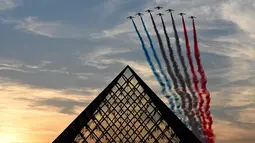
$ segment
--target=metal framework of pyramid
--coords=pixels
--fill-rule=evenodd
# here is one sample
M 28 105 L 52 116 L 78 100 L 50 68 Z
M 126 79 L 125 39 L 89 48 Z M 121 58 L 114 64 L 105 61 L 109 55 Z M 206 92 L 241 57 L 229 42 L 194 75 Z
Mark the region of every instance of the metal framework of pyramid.
M 96 143 L 111 142 L 109 143 L 118 142 L 128 142 L 132 143 L 139 142 L 145 142 L 148 143 L 153 142 L 165 143 L 163 142 L 178 143 L 198 143 L 200 142 L 196 137 L 160 99 L 142 80 L 128 65 L 98 96 L 52 143 Z

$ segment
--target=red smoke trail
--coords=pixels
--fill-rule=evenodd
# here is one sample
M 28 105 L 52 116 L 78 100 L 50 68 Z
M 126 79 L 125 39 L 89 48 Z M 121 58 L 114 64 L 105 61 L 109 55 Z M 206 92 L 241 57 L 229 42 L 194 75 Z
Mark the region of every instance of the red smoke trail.
M 196 33 L 195 22 L 193 18 L 192 20 L 193 29 L 194 41 L 194 48 L 195 56 L 198 67 L 198 72 L 200 73 L 201 77 L 201 86 L 203 94 L 207 95 L 206 96 L 206 102 L 205 106 L 206 118 L 209 122 L 208 129 L 207 127 L 206 132 L 208 136 L 208 142 L 210 143 L 214 143 L 214 139 L 215 135 L 214 135 L 212 127 L 213 121 L 209 110 L 210 108 L 210 103 L 211 99 L 210 98 L 210 94 L 207 90 L 206 83 L 207 85 L 207 81 L 203 67 L 201 63 L 200 57 L 200 53 L 199 51 L 197 37 Z
M 204 94 L 208 93 L 207 92 L 207 86 L 206 88 L 207 81 L 203 67 L 201 63 L 200 57 L 200 53 L 199 51 L 197 38 L 195 24 L 194 19 L 192 19 L 193 28 L 194 42 L 194 48 L 195 56 L 198 67 L 198 72 L 200 73 L 201 77 L 201 87 L 203 91 Z
M 199 81 L 197 76 L 195 70 L 192 59 L 190 47 L 188 36 L 186 28 L 186 24 L 185 23 L 184 18 L 182 15 L 182 20 L 184 33 L 186 46 L 188 60 L 189 62 L 190 68 L 192 75 L 193 79 L 193 83 L 196 91 L 199 95 L 200 101 L 198 106 L 201 117 L 202 123 L 203 128 L 206 129 L 206 122 L 205 113 L 204 113 L 202 108 L 204 103 L 204 99 L 203 98 L 202 93 L 201 93 L 198 85 Z
M 189 43 L 188 36 L 185 23 L 184 18 L 182 15 L 183 30 L 184 30 L 185 39 L 187 54 L 188 59 L 189 63 L 191 69 L 190 69 L 192 74 L 193 80 L 193 84 L 195 85 L 196 91 L 197 89 L 199 90 L 198 86 L 198 82 L 199 82 L 196 74 L 192 60 L 190 47 Z

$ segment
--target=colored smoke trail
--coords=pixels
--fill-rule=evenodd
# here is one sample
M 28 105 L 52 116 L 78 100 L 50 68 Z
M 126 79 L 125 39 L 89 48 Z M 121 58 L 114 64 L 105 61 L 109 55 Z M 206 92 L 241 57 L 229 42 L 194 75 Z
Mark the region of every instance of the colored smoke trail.
M 195 25 L 194 18 L 192 21 L 193 27 L 194 43 L 194 48 L 195 56 L 198 67 L 198 72 L 200 73 L 201 77 L 201 87 L 203 91 L 203 93 L 207 93 L 207 86 L 206 88 L 207 81 L 203 67 L 201 63 L 200 56 L 200 51 L 199 51 L 197 38 Z
M 161 62 L 158 57 L 157 53 L 155 49 L 150 35 L 148 31 L 144 21 L 141 15 L 140 18 L 144 29 L 145 31 L 150 44 L 150 46 L 152 50 L 154 57 L 155 58 L 161 73 L 163 76 L 167 84 L 169 90 L 171 90 L 172 86 L 171 88 L 171 84 L 166 75 L 166 74 L 163 69 Z M 170 102 L 171 106 L 170 104 L 171 107 L 170 107 L 174 112 L 174 104 L 172 104 L 173 100 L 172 102 L 173 99 L 169 96 L 166 96 L 167 99 L 172 101 L 170 101 L 171 103 Z M 176 105 L 177 107 L 178 110 L 180 107 L 180 105 Z
M 200 53 L 198 45 L 197 35 L 196 33 L 195 22 L 193 18 L 192 20 L 193 29 L 194 43 L 194 47 L 195 57 L 198 67 L 198 72 L 200 73 L 201 79 L 201 87 L 203 92 L 206 96 L 205 110 L 206 114 L 206 118 L 209 122 L 208 129 L 207 128 L 206 133 L 208 136 L 208 141 L 209 143 L 213 143 L 215 142 L 214 140 L 215 136 L 213 132 L 212 126 L 213 122 L 210 112 L 210 94 L 207 90 L 207 89 L 206 85 L 207 81 L 203 67 L 201 63 L 200 57 Z
M 146 48 L 145 45 L 144 41 L 139 31 L 138 30 L 138 29 L 133 19 L 131 19 L 136 32 L 139 38 L 142 45 L 143 50 L 147 61 L 149 64 L 154 75 L 162 88 L 162 93 L 166 93 L 166 89 L 165 85 L 162 80 L 160 76 L 157 72 L 149 55 L 149 53 Z
M 154 30 L 155 30 L 159 45 L 162 55 L 167 67 L 167 70 L 173 82 L 175 90 L 176 89 L 178 89 L 178 84 L 177 80 L 174 75 L 170 65 L 169 63 L 170 63 L 167 57 L 164 47 L 161 37 L 158 31 L 153 17 L 151 13 L 150 12 L 150 16 L 153 24 Z
M 185 81 L 186 81 L 187 85 L 189 88 L 190 89 L 192 88 L 190 78 L 189 80 L 189 76 L 186 65 L 185 66 L 185 61 L 183 56 L 182 55 L 181 47 L 179 39 L 179 37 L 175 23 L 175 20 L 174 20 L 172 12 L 170 12 L 171 19 L 172 21 L 173 29 L 175 37 L 176 42 L 175 40 L 176 45 L 179 58 L 181 62 L 181 66 L 182 65 L 185 77 Z M 183 81 L 179 81 L 183 84 L 183 90 L 186 92 L 185 82 L 182 80 Z M 201 122 L 199 116 L 197 116 L 198 122 Z M 201 137 L 200 140 L 204 140 L 203 137 L 199 136 L 197 137 Z M 189 98 L 189 102 L 190 100 L 192 103 L 192 99 Z M 191 94 L 194 94 L 194 92 L 191 92 Z M 197 104 L 196 102 L 193 104 Z M 187 95 L 189 95 L 188 93 Z
M 156 70 L 151 59 L 149 55 L 149 53 L 146 48 L 145 45 L 144 41 L 135 23 L 133 19 L 131 19 L 136 32 L 139 38 L 142 45 L 143 50 L 146 57 L 147 61 L 149 64 L 153 73 L 160 85 L 161 86 L 163 95 L 166 95 L 167 99 L 168 98 L 170 105 L 170 109 L 171 107 L 172 111 L 174 111 L 174 107 L 175 105 L 173 99 L 172 100 L 171 96 L 167 95 L 165 84 L 163 82 L 160 76 Z M 177 107 L 179 107 L 178 104 Z
M 177 81 L 169 64 L 169 60 L 167 58 L 164 48 L 162 40 L 158 31 L 153 17 L 151 13 L 150 12 L 150 16 L 153 24 L 154 29 L 156 33 L 160 49 L 163 56 L 163 58 L 166 64 L 167 68 L 167 70 L 172 79 L 174 84 L 174 88 L 176 89 L 178 88 L 178 84 Z M 174 96 L 175 102 L 177 105 L 177 107 L 181 107 L 180 106 L 179 96 L 172 92 L 172 89 L 169 89 L 170 91 Z M 183 112 L 180 112 L 182 111 L 178 108 L 178 110 L 177 110 L 180 117 L 182 118 L 183 116 L 183 114 L 182 116 Z M 186 121 L 186 119 L 182 119 L 184 120 L 185 123 Z
M 162 23 L 164 32 L 166 39 L 168 47 L 170 54 L 170 55 L 173 65 L 175 65 L 178 70 L 178 66 L 174 58 L 173 51 L 172 47 L 171 46 L 170 40 L 168 35 L 167 32 L 163 17 L 161 16 L 160 15 Z M 182 104 L 182 107 L 184 110 L 185 115 L 190 119 L 190 124 L 193 129 L 197 128 L 196 121 L 194 115 L 190 114 L 191 111 L 192 113 L 192 107 L 191 105 L 193 104 L 189 104 L 189 106 L 187 107 L 184 106 L 188 104 Z M 186 103 L 184 97 L 186 96 L 188 99 L 188 101 L 192 101 L 192 99 L 190 95 L 190 94 L 183 92 L 184 93 L 179 92 L 177 93 L 182 95 L 180 96 L 182 101 L 182 103 Z M 176 74 L 180 74 L 180 70 L 179 73 Z
M 175 40 L 176 45 L 179 58 L 181 62 L 182 66 L 184 70 L 185 71 L 185 68 L 187 72 L 187 66 L 186 68 L 185 64 L 184 59 L 182 55 L 181 47 L 178 34 L 175 23 L 172 13 L 173 12 L 170 12 L 172 22 L 175 38 L 176 42 Z M 179 79 L 182 87 L 185 92 L 186 90 L 185 82 L 183 78 L 181 78 Z M 187 73 L 185 72 L 183 72 L 185 73 Z
M 190 67 L 190 70 L 192 74 L 193 83 L 195 87 L 196 92 L 199 94 L 201 94 L 199 89 L 198 86 L 198 82 L 199 82 L 196 74 L 192 59 L 190 46 L 187 32 L 185 21 L 183 16 L 182 15 L 182 20 L 184 35 L 185 39 L 186 49 L 188 59 Z M 193 95 L 192 99 L 193 97 L 193 109 L 197 117 L 199 117 L 199 113 L 196 109 L 198 105 L 198 98 L 195 94 L 191 94 Z M 202 122 L 204 128 L 205 126 L 206 125 L 204 121 L 205 121 L 204 118 L 205 120 L 204 116 L 202 117 L 202 119 L 203 117 Z M 197 122 L 196 121 L 196 126 L 200 126 L 201 124 L 201 120 Z M 197 135 L 202 135 L 202 132 L 198 132 Z M 194 90 L 190 88 L 188 88 L 191 90 Z M 200 109 L 202 109 L 201 107 Z M 203 112 L 201 113 L 203 114 Z
M 170 39 L 167 33 L 166 27 L 162 16 L 161 15 L 161 19 L 163 27 L 164 32 L 166 39 L 169 52 L 170 58 L 171 62 L 172 60 L 173 67 L 175 74 L 176 75 L 178 80 L 179 80 L 180 84 L 185 87 L 185 85 L 184 80 L 179 68 L 174 56 L 174 52 L 172 47 L 171 44 Z
M 164 70 L 163 69 L 161 62 L 154 47 L 151 37 L 148 31 L 144 21 L 141 15 L 140 18 L 144 29 L 148 38 L 150 45 L 151 48 L 153 53 L 154 57 L 155 58 L 161 73 L 163 76 L 169 89 L 173 88 L 171 86 L 171 84 Z
M 175 38 L 176 41 L 175 41 L 177 49 L 177 51 L 184 73 L 185 78 L 185 82 L 183 81 L 184 80 L 180 81 L 183 87 L 184 92 L 186 92 L 187 94 L 186 93 L 188 100 L 189 106 L 189 110 L 190 108 L 192 109 L 192 104 L 193 102 L 191 97 L 190 94 L 189 95 L 186 90 L 185 83 L 186 83 L 187 86 L 191 92 L 192 95 L 195 96 L 195 93 L 193 91 L 191 81 L 189 77 L 189 76 L 185 62 L 184 58 L 182 54 L 181 47 L 178 34 L 175 23 L 172 13 L 171 11 L 170 13 L 172 22 Z M 192 112 L 194 111 L 190 111 Z

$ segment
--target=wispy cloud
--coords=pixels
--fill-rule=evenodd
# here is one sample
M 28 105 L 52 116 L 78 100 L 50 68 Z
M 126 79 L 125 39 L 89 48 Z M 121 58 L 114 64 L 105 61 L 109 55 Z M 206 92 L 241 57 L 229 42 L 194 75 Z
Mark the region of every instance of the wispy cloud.
M 55 107 L 60 108 L 60 113 L 69 114 L 74 114 L 75 112 L 74 110 L 76 106 L 80 106 L 84 108 L 89 104 L 89 101 L 79 100 L 79 101 L 67 99 L 65 98 L 53 98 L 49 99 L 37 99 L 36 101 L 32 102 L 31 107 L 40 107 L 44 106 L 49 107 Z
M 118 10 L 120 5 L 126 3 L 126 1 L 112 0 L 106 0 L 101 4 L 104 6 L 102 6 L 104 10 L 102 11 L 105 11 L 101 14 L 105 17 L 106 17 L 110 15 L 117 10 Z
M 79 53 L 79 58 L 84 64 L 85 65 L 94 66 L 100 69 L 102 69 L 106 68 L 109 64 L 115 63 L 119 60 L 115 60 L 108 57 L 107 59 L 107 56 L 120 54 L 122 53 L 126 53 L 131 51 L 131 49 L 115 49 L 107 47 L 100 47 L 95 50 L 89 53 L 85 53 L 84 55 L 80 55 Z
M 250 36 L 254 37 L 255 39 L 255 32 L 254 28 L 255 20 L 252 18 L 255 14 L 255 10 L 254 12 L 255 6 L 255 1 L 251 0 L 241 1 L 243 0 L 229 1 L 231 0 L 227 1 L 222 5 L 222 17 L 233 22 L 237 24 L 241 29 L 250 34 Z M 245 6 L 245 10 L 244 8 Z
M 138 36 L 134 33 L 133 25 L 132 27 L 132 23 L 130 20 L 126 19 L 123 23 L 116 25 L 115 26 L 108 29 L 105 29 L 98 33 L 93 33 L 89 36 L 94 39 L 105 39 L 110 38 L 119 39 L 119 36 L 123 36 L 136 37 Z M 148 15 L 146 16 L 144 16 L 144 21 L 149 24 L 147 24 L 148 31 L 152 34 L 150 35 L 155 35 L 154 31 L 151 24 L 151 21 Z M 140 21 L 138 17 L 135 20 L 139 30 L 143 31 L 143 29 Z M 159 27 L 163 24 L 160 23 L 160 21 L 156 21 L 156 23 Z M 134 15 L 135 14 L 133 11 L 132 13 L 128 13 L 126 16 L 130 15 Z M 163 33 L 163 29 L 161 29 L 160 32 Z M 170 27 L 168 27 L 169 31 L 171 31 Z M 142 32 L 140 33 L 145 35 L 145 33 Z
M 249 130 L 238 127 L 238 125 L 233 124 L 230 122 L 225 121 L 221 121 L 215 118 L 214 117 L 215 121 L 213 127 L 216 133 L 216 142 L 219 143 L 227 143 L 225 142 L 238 143 L 242 142 L 249 143 L 253 143 L 254 141 L 253 134 L 254 136 L 255 130 L 253 129 L 251 129 Z
M 20 1 L 16 0 L 0 0 L 0 11 L 3 10 L 11 9 L 17 7 L 18 6 Z
M 97 33 L 93 33 L 89 36 L 94 39 L 109 38 L 117 38 L 115 37 L 121 34 L 125 34 L 129 33 L 133 31 L 131 23 L 128 22 L 130 21 L 126 22 L 122 24 L 120 24 L 112 28 L 104 30 L 101 32 Z
M 117 12 L 121 11 L 122 9 L 120 8 L 131 1 L 127 1 L 113 0 L 105 0 L 101 2 L 100 1 L 100 5 L 99 3 L 96 7 L 93 7 L 93 11 L 97 14 L 98 14 L 98 18 L 102 20 L 103 19 L 107 19 L 113 15 Z M 120 16 L 123 13 L 119 13 Z M 104 12 L 101 12 L 102 11 Z M 97 13 L 98 12 L 100 13 Z
M 255 106 L 252 108 L 248 108 L 239 113 L 239 119 L 237 119 L 241 122 L 255 124 L 255 113 L 254 115 L 255 111 Z
M 83 38 L 87 36 L 86 32 L 87 31 L 81 28 L 77 28 L 71 25 L 67 24 L 65 24 L 61 21 L 44 21 L 39 19 L 41 18 L 37 17 L 30 16 L 23 19 L 24 20 L 8 19 L 1 19 L 3 23 L 15 24 L 15 29 L 22 30 L 22 31 L 38 35 L 45 36 L 51 38 Z
M 48 68 L 45 66 L 52 64 L 52 62 L 50 61 L 41 61 L 40 64 L 36 65 L 30 65 L 20 61 L 14 60 L 0 60 L 0 71 L 14 71 L 28 73 L 44 72 L 48 73 L 52 73 L 63 74 L 68 76 L 72 76 L 85 80 L 89 78 L 87 77 L 93 75 L 93 73 L 89 73 L 75 72 L 70 72 L 65 68 Z
M 64 128 L 63 124 L 67 125 L 74 119 L 76 115 L 71 115 L 66 113 L 79 114 L 86 106 L 86 101 L 92 101 L 94 96 L 77 96 L 74 94 L 66 94 L 62 91 L 47 89 L 43 89 L 33 88 L 22 84 L 14 83 L 10 81 L 4 81 L 0 78 L 2 84 L 0 86 L 1 93 L 0 104 L 0 112 L 1 116 L 0 121 L 0 142 L 17 142 L 21 143 L 32 142 L 40 143 L 51 142 Z M 61 117 L 61 121 L 55 120 Z M 44 138 L 40 138 L 43 134 Z
M 27 85 L 16 83 L 7 79 L 4 79 L 0 78 L 0 82 L 5 82 L 0 86 L 1 92 L 2 97 L 6 97 L 11 94 L 11 97 L 7 99 L 8 98 L 1 98 L 0 100 L 1 106 L 2 104 L 1 108 L 7 108 L 9 104 L 4 104 L 5 101 L 8 102 L 14 101 L 13 102 L 19 101 L 21 102 L 30 103 L 27 105 L 44 106 L 51 106 L 55 105 L 55 107 L 60 106 L 58 103 L 63 101 L 64 102 L 70 101 L 71 102 L 77 102 L 79 104 L 78 102 L 86 102 L 90 101 L 94 99 L 96 94 L 98 94 L 99 90 L 99 89 L 69 89 L 60 90 L 46 89 L 35 88 L 28 85 Z M 36 93 L 30 96 L 26 96 L 33 91 L 37 91 Z M 56 100 L 56 105 L 52 102 L 55 102 Z M 64 105 L 60 107 L 65 107 L 65 105 Z M 50 101 L 51 102 L 46 102 L 46 101 Z M 83 94 L 80 93 L 83 92 Z
M 52 63 L 51 61 L 41 61 L 40 64 L 36 65 L 30 65 L 17 60 L 0 60 L 0 71 L 3 70 L 9 70 L 25 72 L 32 72 L 41 71 L 45 71 L 47 70 L 43 69 L 45 66 Z

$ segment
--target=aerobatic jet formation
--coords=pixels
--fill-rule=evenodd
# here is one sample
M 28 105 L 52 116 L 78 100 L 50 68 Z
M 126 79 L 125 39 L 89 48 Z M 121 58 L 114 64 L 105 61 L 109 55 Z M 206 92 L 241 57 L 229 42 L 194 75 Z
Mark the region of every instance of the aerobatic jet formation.
M 169 103 L 169 107 L 182 121 L 199 139 L 203 143 L 215 143 L 215 135 L 212 127 L 213 119 L 210 113 L 210 106 L 211 96 L 207 88 L 207 78 L 200 60 L 200 55 L 195 23 L 195 16 L 190 16 L 187 18 L 191 19 L 193 31 L 193 37 L 194 43 L 193 50 L 190 44 L 185 21 L 185 13 L 181 12 L 176 15 L 180 15 L 182 23 L 186 50 L 185 49 L 186 55 L 183 55 L 183 49 L 179 34 L 172 9 L 168 9 L 164 10 L 166 14 L 163 11 L 155 14 L 154 15 L 153 10 L 158 11 L 164 9 L 160 6 L 145 10 L 150 16 L 152 26 L 156 35 L 155 37 L 158 42 L 158 48 L 160 49 L 162 57 L 166 66 L 165 71 L 157 52 L 152 38 L 144 20 L 144 14 L 140 12 L 135 14 L 139 18 L 144 31 L 149 41 L 149 45 L 146 45 L 140 30 L 137 26 L 133 16 L 127 17 L 131 19 L 135 30 L 139 38 L 147 61 L 157 81 L 161 88 L 162 95 L 166 97 Z M 164 20 L 167 16 L 168 14 L 172 24 L 176 50 L 173 49 L 167 27 L 168 27 Z M 156 61 L 157 66 L 154 65 L 153 60 L 148 51 L 147 46 L 150 46 L 153 56 Z M 159 15 L 162 25 L 159 30 L 155 15 Z M 195 66 L 192 59 L 192 50 L 193 51 L 196 62 Z M 175 51 L 179 61 L 179 65 L 174 56 Z M 164 33 L 165 41 L 163 39 L 163 34 L 159 33 L 162 29 Z M 201 79 L 196 73 L 196 67 Z M 187 58 L 188 63 L 184 60 Z M 163 47 L 167 45 L 167 48 Z M 182 68 L 183 72 L 180 71 Z
M 158 6 L 154 8 L 154 9 L 160 10 L 164 8 L 160 6 Z M 140 16 L 145 15 L 143 13 L 139 12 L 134 15 Z M 154 12 L 152 11 L 154 10 L 148 9 L 146 10 L 145 11 L 145 12 L 150 13 Z M 170 12 L 170 13 L 174 11 L 173 9 L 167 9 L 166 12 Z M 186 14 L 182 12 L 177 15 L 182 15 L 180 16 L 186 15 Z M 163 13 L 158 13 L 157 15 L 161 16 L 165 15 Z M 130 16 L 126 18 L 132 19 L 136 17 Z M 189 18 L 193 19 L 197 17 L 194 16 L 190 16 Z

